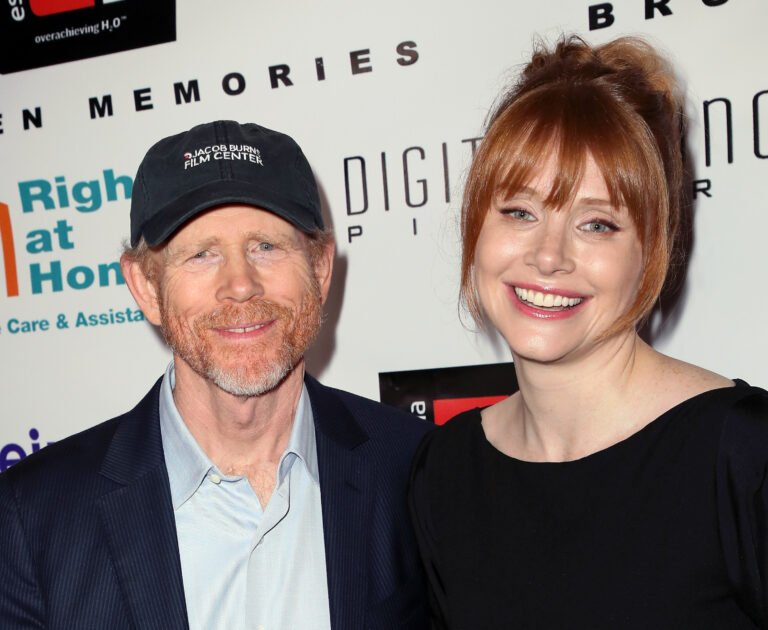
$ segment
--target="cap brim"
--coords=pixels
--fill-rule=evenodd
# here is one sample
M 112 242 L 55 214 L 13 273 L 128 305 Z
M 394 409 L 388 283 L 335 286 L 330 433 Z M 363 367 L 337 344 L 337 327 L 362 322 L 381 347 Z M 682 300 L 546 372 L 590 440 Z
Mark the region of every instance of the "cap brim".
M 190 191 L 163 207 L 156 210 L 152 218 L 143 225 L 139 234 L 133 235 L 132 245 L 136 245 L 142 234 L 148 245 L 155 246 L 164 242 L 186 222 L 201 213 L 219 206 L 229 204 L 245 204 L 271 212 L 284 219 L 305 233 L 310 233 L 323 229 L 323 225 L 317 223 L 311 210 L 294 200 L 290 200 L 261 186 L 257 187 L 248 182 L 233 180 L 212 182 Z

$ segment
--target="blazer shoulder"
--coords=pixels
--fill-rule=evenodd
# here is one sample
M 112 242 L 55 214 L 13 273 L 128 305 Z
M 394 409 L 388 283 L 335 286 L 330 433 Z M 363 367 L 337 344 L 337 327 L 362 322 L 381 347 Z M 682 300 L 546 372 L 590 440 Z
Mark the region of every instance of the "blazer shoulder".
M 61 480 L 86 472 L 91 473 L 100 469 L 104 458 L 116 434 L 125 431 L 124 427 L 140 422 L 151 416 L 153 407 L 156 413 L 160 381 L 158 381 L 139 403 L 131 410 L 58 441 L 52 443 L 15 464 L 3 473 L 11 484 L 40 482 L 47 483 L 51 480 Z
M 339 389 L 323 385 L 311 376 L 307 376 L 306 382 L 310 396 L 314 395 L 326 400 L 333 399 L 343 406 L 352 416 L 359 426 L 372 438 L 378 438 L 396 435 L 418 441 L 427 433 L 434 429 L 434 425 L 412 414 L 388 405 Z

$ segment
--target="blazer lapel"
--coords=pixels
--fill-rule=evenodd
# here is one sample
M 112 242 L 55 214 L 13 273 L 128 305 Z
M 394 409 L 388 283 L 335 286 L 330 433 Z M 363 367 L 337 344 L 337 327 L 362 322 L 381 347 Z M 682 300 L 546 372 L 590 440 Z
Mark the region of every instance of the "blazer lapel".
M 307 376 L 306 383 L 310 397 L 315 423 L 328 583 L 331 626 L 334 630 L 358 630 L 364 626 L 365 619 L 368 572 L 366 537 L 370 515 L 370 471 L 356 448 L 368 440 L 368 436 L 357 424 L 349 411 L 332 391 Z
M 116 432 L 103 463 L 101 474 L 117 483 L 118 487 L 102 496 L 99 503 L 109 547 L 132 621 L 136 628 L 160 628 L 172 630 L 188 630 L 188 625 L 175 524 L 169 485 L 163 455 L 158 413 L 159 381 L 154 388 L 124 420 Z

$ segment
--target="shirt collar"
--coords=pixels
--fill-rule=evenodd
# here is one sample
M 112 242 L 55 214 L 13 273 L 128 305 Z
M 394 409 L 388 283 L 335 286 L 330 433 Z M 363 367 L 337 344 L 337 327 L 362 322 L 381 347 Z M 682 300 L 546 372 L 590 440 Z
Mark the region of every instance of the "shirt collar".
M 165 462 L 168 473 L 174 511 L 185 503 L 197 490 L 207 474 L 215 467 L 194 438 L 178 412 L 173 396 L 173 390 L 175 386 L 175 370 L 173 360 L 167 367 L 162 383 L 159 404 L 160 428 Z M 303 461 L 307 471 L 315 483 L 319 485 L 319 478 L 314 420 L 309 396 L 305 385 L 303 385 L 294 417 L 293 425 L 287 446 L 279 462 L 277 485 L 281 484 L 296 459 Z
M 173 396 L 173 390 L 175 386 L 175 368 L 172 360 L 166 370 L 161 387 L 159 405 L 161 436 L 166 466 L 168 472 L 173 508 L 177 509 L 193 495 L 208 473 L 214 466 L 195 440 L 178 412 Z
M 294 417 L 294 421 L 289 441 L 278 467 L 278 485 L 282 482 L 292 463 L 292 458 L 287 455 L 292 454 L 302 460 L 308 472 L 315 483 L 319 484 L 315 427 L 314 419 L 310 401 L 306 386 L 302 384 L 302 391 L 299 399 Z

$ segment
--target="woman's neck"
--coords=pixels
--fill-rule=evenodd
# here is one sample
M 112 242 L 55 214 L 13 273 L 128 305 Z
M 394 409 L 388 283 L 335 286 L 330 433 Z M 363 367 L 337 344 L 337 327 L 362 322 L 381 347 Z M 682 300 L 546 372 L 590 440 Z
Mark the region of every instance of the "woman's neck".
M 580 458 L 612 445 L 634 433 L 652 419 L 638 409 L 642 407 L 641 392 L 654 391 L 647 381 L 654 371 L 650 367 L 659 355 L 632 332 L 605 341 L 597 346 L 588 354 L 577 359 L 548 363 L 531 361 L 519 356 L 514 357 L 520 392 L 483 413 L 483 426 L 488 438 L 499 450 L 517 458 L 534 461 L 568 461 Z

